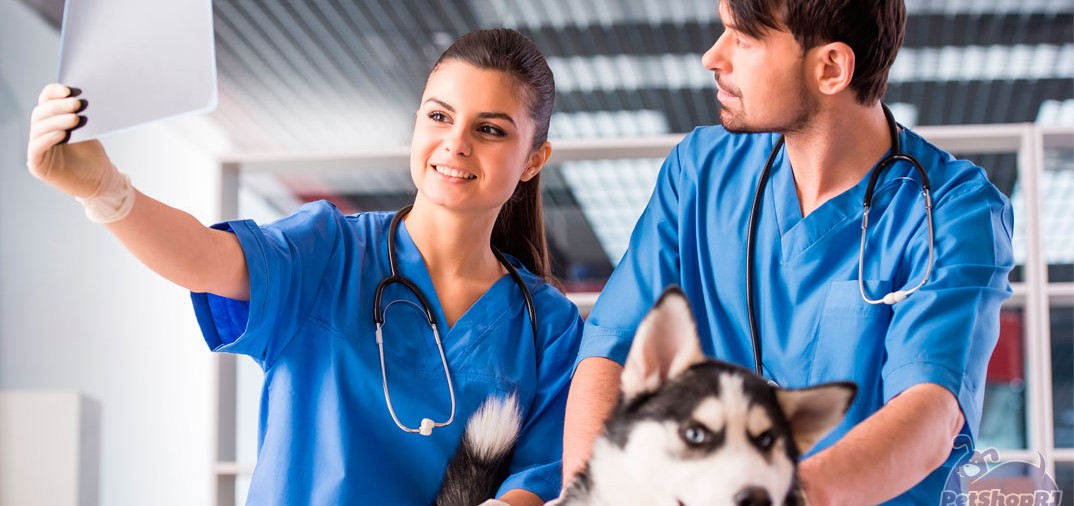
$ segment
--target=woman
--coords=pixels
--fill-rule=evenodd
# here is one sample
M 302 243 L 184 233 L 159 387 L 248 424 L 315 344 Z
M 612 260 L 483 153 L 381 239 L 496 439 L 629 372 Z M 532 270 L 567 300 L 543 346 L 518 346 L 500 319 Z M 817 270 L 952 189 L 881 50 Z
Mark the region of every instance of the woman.
M 506 479 L 496 495 L 509 505 L 538 504 L 559 494 L 563 408 L 581 325 L 576 308 L 552 286 L 540 204 L 539 174 L 551 151 L 546 137 L 555 93 L 551 70 L 533 43 L 515 31 L 500 29 L 465 34 L 441 56 L 428 78 L 415 121 L 410 169 L 418 193 L 410 211 L 343 215 L 327 202 L 310 203 L 276 223 L 261 228 L 250 221 L 235 221 L 206 228 L 189 215 L 139 193 L 111 163 L 98 141 L 64 145 L 68 130 L 77 126 L 83 104 L 64 85 L 46 85 L 32 119 L 27 165 L 36 176 L 81 200 L 90 219 L 103 223 L 142 262 L 166 278 L 190 290 L 205 339 L 214 351 L 249 354 L 265 371 L 259 429 L 259 456 L 248 497 L 249 504 L 430 504 L 470 415 L 488 396 L 518 395 L 523 424 Z M 398 270 L 427 301 L 436 325 L 429 326 L 418 297 L 402 283 L 388 283 L 378 299 L 378 285 L 393 272 L 389 256 L 389 237 Z M 528 289 L 536 317 L 532 322 L 521 284 Z M 383 312 L 382 334 L 370 315 Z M 509 266 L 517 269 L 521 283 L 512 279 Z

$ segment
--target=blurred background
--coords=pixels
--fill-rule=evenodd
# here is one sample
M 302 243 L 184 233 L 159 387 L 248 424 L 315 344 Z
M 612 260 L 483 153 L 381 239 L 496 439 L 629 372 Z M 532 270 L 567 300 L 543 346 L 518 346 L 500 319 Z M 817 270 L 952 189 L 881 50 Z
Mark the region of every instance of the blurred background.
M 708 0 L 478 0 L 438 2 L 407 0 L 218 0 L 213 3 L 220 106 L 212 114 L 169 121 L 106 139 L 110 153 L 140 188 L 209 222 L 239 216 L 270 222 L 307 201 L 325 198 L 347 212 L 398 208 L 414 197 L 404 157 L 417 103 L 432 61 L 458 36 L 476 28 L 510 26 L 528 34 L 546 54 L 556 76 L 558 95 L 550 136 L 558 145 L 598 149 L 600 156 L 566 156 L 544 170 L 544 195 L 555 270 L 584 311 L 622 254 L 633 225 L 651 191 L 662 157 L 680 135 L 719 117 L 713 80 L 698 59 L 722 32 L 715 2 Z M 41 86 L 55 78 L 63 0 L 0 0 L 0 207 L 0 390 L 71 389 L 100 404 L 99 500 L 101 504 L 240 504 L 255 456 L 259 371 L 243 359 L 237 364 L 205 352 L 183 293 L 141 269 L 67 200 L 33 181 L 23 170 L 27 118 Z M 1016 205 L 1016 295 L 1003 313 L 1001 340 L 990 367 L 980 445 L 1035 463 L 1037 451 L 1047 454 L 1068 505 L 1074 498 L 1074 135 L 1074 3 L 1070 0 L 907 0 L 908 28 L 885 98 L 902 124 L 925 132 L 934 131 L 971 147 L 956 153 L 979 164 Z M 1029 124 L 1033 130 L 1008 129 L 1014 148 L 973 148 L 978 129 L 947 129 L 959 125 L 1004 127 Z M 642 157 L 616 155 L 642 143 L 654 152 Z M 1026 200 L 1025 167 L 1035 168 L 1031 202 Z M 1026 236 L 1028 216 L 1039 233 Z

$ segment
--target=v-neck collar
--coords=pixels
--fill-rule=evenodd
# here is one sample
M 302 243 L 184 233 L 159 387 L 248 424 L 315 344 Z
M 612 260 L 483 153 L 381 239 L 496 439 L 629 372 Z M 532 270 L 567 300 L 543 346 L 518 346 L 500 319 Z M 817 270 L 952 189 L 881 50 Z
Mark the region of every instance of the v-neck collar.
M 825 202 L 806 216 L 802 217 L 800 201 L 798 197 L 792 169 L 785 148 L 782 148 L 771 177 L 771 182 L 766 192 L 766 205 L 770 205 L 776 211 L 775 215 L 782 245 L 782 263 L 791 262 L 831 232 L 839 229 L 849 220 L 860 220 L 863 210 L 862 203 L 869 178 L 876 165 L 891 154 L 890 149 L 878 158 L 870 169 L 858 183 Z M 890 178 L 893 167 L 890 167 L 882 174 L 877 186 L 878 190 L 883 186 L 883 182 Z M 905 130 L 899 132 L 901 138 Z
M 510 291 L 515 285 L 508 274 L 503 275 L 492 284 L 459 318 L 452 327 L 448 325 L 424 259 L 406 228 L 405 220 L 400 220 L 395 245 L 397 256 L 399 273 L 415 283 L 429 302 L 438 326 L 445 330 L 443 334 L 445 338 L 457 327 L 465 328 L 477 322 L 489 323 L 494 321 L 514 304 L 514 299 Z

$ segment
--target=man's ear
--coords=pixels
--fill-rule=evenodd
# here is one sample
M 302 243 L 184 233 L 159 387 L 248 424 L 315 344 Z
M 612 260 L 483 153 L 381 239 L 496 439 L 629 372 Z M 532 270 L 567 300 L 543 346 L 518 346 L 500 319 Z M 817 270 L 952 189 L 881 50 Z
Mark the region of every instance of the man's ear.
M 803 389 L 776 389 L 777 399 L 791 427 L 792 436 L 800 453 L 805 453 L 842 421 L 856 393 L 856 384 L 848 382 L 834 382 Z
M 530 157 L 529 163 L 522 173 L 520 180 L 523 182 L 527 182 L 537 175 L 542 169 L 547 162 L 552 152 L 551 142 L 545 141 L 543 145 L 534 152 Z
M 817 90 L 824 95 L 835 95 L 849 88 L 854 74 L 856 61 L 853 49 L 844 42 L 833 42 L 815 47 L 808 52 L 806 57 L 812 77 L 816 82 Z
M 677 287 L 666 290 L 639 326 L 622 372 L 621 383 L 624 397 L 628 399 L 641 393 L 653 391 L 694 364 L 705 360 L 690 307 L 684 294 Z

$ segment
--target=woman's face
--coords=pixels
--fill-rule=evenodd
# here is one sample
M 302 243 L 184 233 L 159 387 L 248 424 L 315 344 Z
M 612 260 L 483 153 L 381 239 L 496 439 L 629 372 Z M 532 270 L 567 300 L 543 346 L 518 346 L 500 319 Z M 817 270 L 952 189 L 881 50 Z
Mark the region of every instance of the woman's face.
M 459 211 L 490 211 L 496 214 L 513 193 L 519 181 L 527 181 L 538 173 L 547 155 L 547 144 L 539 150 L 533 150 L 534 123 L 520 94 L 522 88 L 506 73 L 478 68 L 460 61 L 445 61 L 429 76 L 416 117 L 411 148 L 411 174 L 418 191 L 418 197 L 439 206 Z

